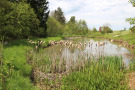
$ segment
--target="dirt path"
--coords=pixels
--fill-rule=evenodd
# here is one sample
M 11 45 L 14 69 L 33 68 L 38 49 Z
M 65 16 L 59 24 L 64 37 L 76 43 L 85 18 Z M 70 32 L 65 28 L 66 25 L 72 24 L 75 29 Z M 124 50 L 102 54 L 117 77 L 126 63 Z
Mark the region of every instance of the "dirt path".
M 129 73 L 128 77 L 129 75 L 129 88 L 130 86 L 131 90 L 135 90 L 135 72 L 131 72 L 133 73 Z

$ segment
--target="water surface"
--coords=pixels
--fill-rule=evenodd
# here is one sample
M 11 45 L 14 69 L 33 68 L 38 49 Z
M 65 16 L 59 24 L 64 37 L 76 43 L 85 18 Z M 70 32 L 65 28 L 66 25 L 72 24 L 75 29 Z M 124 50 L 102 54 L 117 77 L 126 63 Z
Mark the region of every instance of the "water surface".
M 101 56 L 117 56 L 122 57 L 123 61 L 125 61 L 125 64 L 128 65 L 131 60 L 132 58 L 133 60 L 134 55 L 130 53 L 131 52 L 127 49 L 118 45 L 112 43 L 106 40 L 96 41 L 92 40 L 94 39 L 86 38 L 82 38 L 78 39 L 70 39 L 64 40 L 63 39 L 64 43 L 63 45 L 57 44 L 49 47 L 45 49 L 45 55 L 46 55 L 52 59 L 54 58 L 57 59 L 63 59 L 67 61 L 67 63 L 70 63 L 71 60 L 75 62 L 83 60 L 88 60 L 89 58 L 93 58 L 97 60 Z M 104 44 L 99 46 L 98 42 L 99 43 L 101 44 L 104 43 Z M 70 43 L 67 45 L 65 45 L 66 42 Z

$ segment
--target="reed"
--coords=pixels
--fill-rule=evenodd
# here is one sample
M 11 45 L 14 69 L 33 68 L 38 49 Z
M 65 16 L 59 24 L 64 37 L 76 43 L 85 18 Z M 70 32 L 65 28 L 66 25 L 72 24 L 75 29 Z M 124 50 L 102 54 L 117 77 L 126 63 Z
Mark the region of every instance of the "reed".
M 82 52 L 83 48 L 87 45 L 90 45 L 91 47 L 88 49 L 92 50 L 92 45 L 95 44 L 92 42 L 84 43 L 84 47 L 82 43 L 76 44 L 66 41 L 60 41 L 59 42 L 55 42 L 55 44 L 52 44 L 54 48 L 56 46 L 54 45 L 59 45 L 61 47 L 59 49 L 55 48 L 51 51 L 50 51 L 47 49 L 40 49 L 38 53 L 33 52 L 32 54 L 31 61 L 33 62 L 37 62 L 32 65 L 32 66 L 40 71 L 45 74 L 43 75 L 44 76 L 40 75 L 35 78 L 41 78 L 42 76 L 43 81 L 46 80 L 44 83 L 47 89 L 63 89 L 61 90 L 70 89 L 83 89 L 94 90 L 101 89 L 99 90 L 108 89 L 125 89 L 127 88 L 125 78 L 126 71 L 125 66 L 123 63 L 122 59 L 117 57 L 108 57 L 102 56 L 101 57 L 99 48 L 97 46 L 97 55 L 99 52 L 99 56 L 97 57 L 93 57 L 95 56 L 90 53 L 91 51 L 86 52 Z M 77 56 L 68 54 L 68 50 L 70 50 L 73 48 L 73 50 L 78 50 L 78 52 Z M 96 44 L 95 45 L 95 46 L 99 45 L 105 47 L 102 45 L 105 45 L 105 42 L 100 42 Z M 60 51 L 60 55 L 58 54 L 56 54 L 55 49 L 59 51 Z M 61 56 L 61 54 L 65 56 L 67 58 L 63 58 L 63 56 Z M 55 53 L 52 56 L 51 52 Z M 75 47 L 71 47 L 73 46 L 71 45 L 75 45 Z

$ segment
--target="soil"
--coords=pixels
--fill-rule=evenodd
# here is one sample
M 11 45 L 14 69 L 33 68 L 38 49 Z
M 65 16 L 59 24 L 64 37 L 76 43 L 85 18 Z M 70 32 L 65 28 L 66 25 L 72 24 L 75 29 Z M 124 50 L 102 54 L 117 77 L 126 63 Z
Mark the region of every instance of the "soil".
M 135 72 L 131 72 L 133 73 L 129 73 L 128 77 L 129 75 L 129 87 L 131 90 L 135 90 Z

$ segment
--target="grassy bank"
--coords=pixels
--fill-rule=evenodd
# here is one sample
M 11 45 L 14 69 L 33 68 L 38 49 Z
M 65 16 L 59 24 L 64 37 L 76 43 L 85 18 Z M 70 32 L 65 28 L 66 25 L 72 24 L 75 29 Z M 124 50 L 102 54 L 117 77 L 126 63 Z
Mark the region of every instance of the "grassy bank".
M 33 84 L 30 78 L 31 73 L 32 69 L 31 65 L 29 64 L 28 63 L 26 56 L 26 52 L 32 49 L 33 48 L 33 44 L 32 46 L 27 40 L 14 40 L 16 41 L 7 42 L 9 43 L 5 45 L 1 48 L 3 48 L 2 53 L 3 51 L 2 56 L 2 58 L 0 60 L 2 60 L 2 67 L 0 68 L 1 74 L 0 73 L 1 78 L 0 79 L 1 79 L 0 86 L 1 84 L 0 88 L 3 89 L 15 89 L 19 90 L 22 89 L 24 90 L 37 89 Z M 42 40 L 46 42 L 45 45 L 46 47 L 48 44 L 49 40 L 60 40 L 63 38 L 59 37 L 48 37 L 48 38 L 32 39 L 35 41 Z
M 129 44 L 134 45 L 135 45 L 135 34 L 130 31 L 114 31 L 113 33 L 103 34 L 102 34 L 99 32 L 93 33 L 90 35 L 87 36 L 90 37 L 96 37 L 94 38 L 100 37 L 113 39 L 127 41 Z

